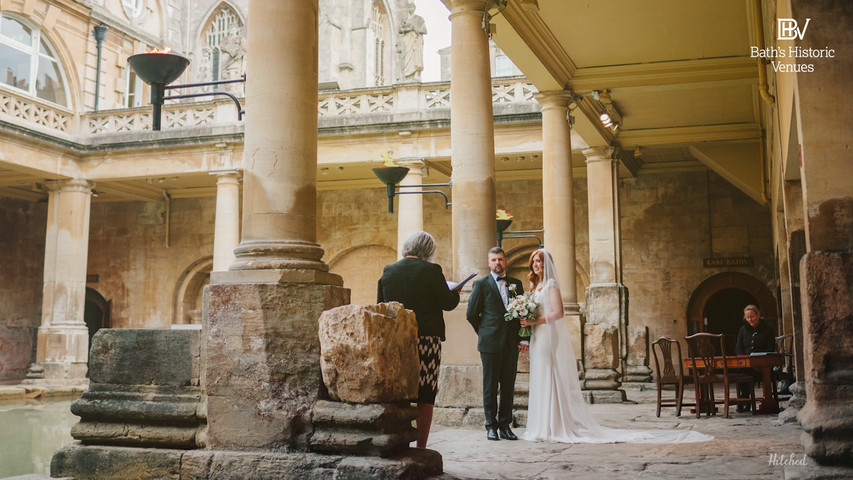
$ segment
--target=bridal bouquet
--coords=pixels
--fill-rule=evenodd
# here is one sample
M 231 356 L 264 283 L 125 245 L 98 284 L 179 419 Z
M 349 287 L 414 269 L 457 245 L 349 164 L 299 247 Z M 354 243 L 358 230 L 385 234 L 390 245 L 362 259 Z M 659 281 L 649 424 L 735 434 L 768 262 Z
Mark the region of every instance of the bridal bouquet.
M 511 321 L 514 319 L 526 319 L 529 321 L 535 320 L 538 306 L 531 293 L 525 293 L 512 298 L 507 305 L 507 312 L 504 317 L 506 321 Z M 529 326 L 520 328 L 518 335 L 522 337 L 530 337 L 532 333 L 532 327 Z

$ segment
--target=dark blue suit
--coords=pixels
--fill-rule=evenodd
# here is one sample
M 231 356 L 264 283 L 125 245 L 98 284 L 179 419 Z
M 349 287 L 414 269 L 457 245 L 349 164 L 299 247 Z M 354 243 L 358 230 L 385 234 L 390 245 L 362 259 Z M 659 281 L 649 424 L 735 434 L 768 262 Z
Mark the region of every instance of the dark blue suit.
M 478 335 L 478 350 L 481 356 L 483 371 L 483 399 L 486 428 L 510 427 L 512 421 L 512 412 L 517 365 L 520 322 L 517 318 L 508 322 L 503 318 L 507 311 L 495 280 L 491 274 L 474 282 L 466 314 L 467 319 Z M 517 279 L 506 276 L 509 299 L 523 293 L 523 284 Z M 509 285 L 515 285 L 515 292 L 509 290 Z M 500 405 L 498 408 L 498 393 L 500 397 Z

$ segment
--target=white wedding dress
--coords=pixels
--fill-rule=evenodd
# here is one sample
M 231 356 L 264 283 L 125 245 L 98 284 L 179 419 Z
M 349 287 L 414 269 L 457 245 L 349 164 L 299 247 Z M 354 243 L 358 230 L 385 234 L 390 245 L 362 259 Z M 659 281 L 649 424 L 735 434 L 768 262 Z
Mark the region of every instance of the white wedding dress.
M 707 441 L 714 438 L 698 432 L 685 430 L 655 430 L 649 431 L 607 428 L 600 425 L 593 417 L 582 396 L 575 358 L 565 318 L 561 316 L 556 320 L 542 324 L 534 325 L 530 345 L 530 380 L 527 427 L 521 438 L 530 441 L 542 441 L 568 443 L 615 443 L 619 442 L 674 443 Z M 551 279 L 539 285 L 534 294 L 537 303 L 547 311 L 549 302 L 548 289 L 558 288 L 555 280 Z

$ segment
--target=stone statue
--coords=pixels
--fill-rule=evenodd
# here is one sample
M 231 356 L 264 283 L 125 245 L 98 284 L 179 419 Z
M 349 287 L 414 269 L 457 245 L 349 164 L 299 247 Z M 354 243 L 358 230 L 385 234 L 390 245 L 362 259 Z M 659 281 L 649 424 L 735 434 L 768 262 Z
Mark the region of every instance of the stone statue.
M 415 4 L 410 2 L 408 5 L 408 15 L 401 25 L 399 32 L 402 36 L 399 49 L 401 61 L 401 80 L 415 82 L 419 82 L 424 65 L 423 62 L 423 53 L 424 41 L 423 37 L 427 32 L 425 22 L 423 18 L 415 14 Z

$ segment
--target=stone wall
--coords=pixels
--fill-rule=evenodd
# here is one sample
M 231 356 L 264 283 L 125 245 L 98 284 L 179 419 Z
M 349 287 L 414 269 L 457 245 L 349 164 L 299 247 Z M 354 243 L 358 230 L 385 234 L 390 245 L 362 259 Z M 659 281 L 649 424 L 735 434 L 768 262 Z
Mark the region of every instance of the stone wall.
M 717 175 L 709 171 L 689 171 L 691 172 L 645 175 L 621 181 L 623 261 L 624 284 L 629 288 L 629 323 L 633 326 L 649 328 L 649 339 L 653 341 L 661 336 L 681 339 L 687 334 L 686 311 L 692 292 L 702 281 L 715 274 L 727 271 L 737 271 L 756 277 L 775 293 L 770 215 L 767 207 L 761 206 Z M 703 268 L 703 258 L 710 257 L 752 257 L 754 264 L 749 267 Z
M 98 281 L 86 285 L 98 291 L 105 299 L 112 301 L 111 324 L 117 328 L 169 328 L 172 322 L 176 288 L 185 274 L 196 262 L 212 256 L 215 207 L 214 197 L 187 199 L 176 199 L 171 201 L 170 221 L 167 235 L 165 203 L 143 202 L 93 203 L 90 224 L 90 242 L 88 262 L 88 275 L 97 275 Z
M 41 322 L 41 310 L 46 214 L 46 204 L 4 198 L 0 204 L 0 381 L 24 378 L 28 364 L 35 360 L 36 331 Z
M 318 241 L 325 250 L 324 260 L 333 272 L 343 276 L 345 288 L 351 289 L 351 300 L 353 304 L 371 305 L 376 302 L 377 282 L 385 265 L 397 261 L 397 239 L 396 235 L 398 212 L 388 213 L 385 189 L 378 184 L 377 188 L 357 190 L 332 190 L 319 192 Z M 423 195 L 424 221 L 424 230 L 432 234 L 437 242 L 435 262 L 442 266 L 446 276 L 450 275 L 452 259 L 450 224 L 450 210 L 445 209 L 443 199 L 439 194 Z M 425 179 L 425 183 L 434 181 Z

